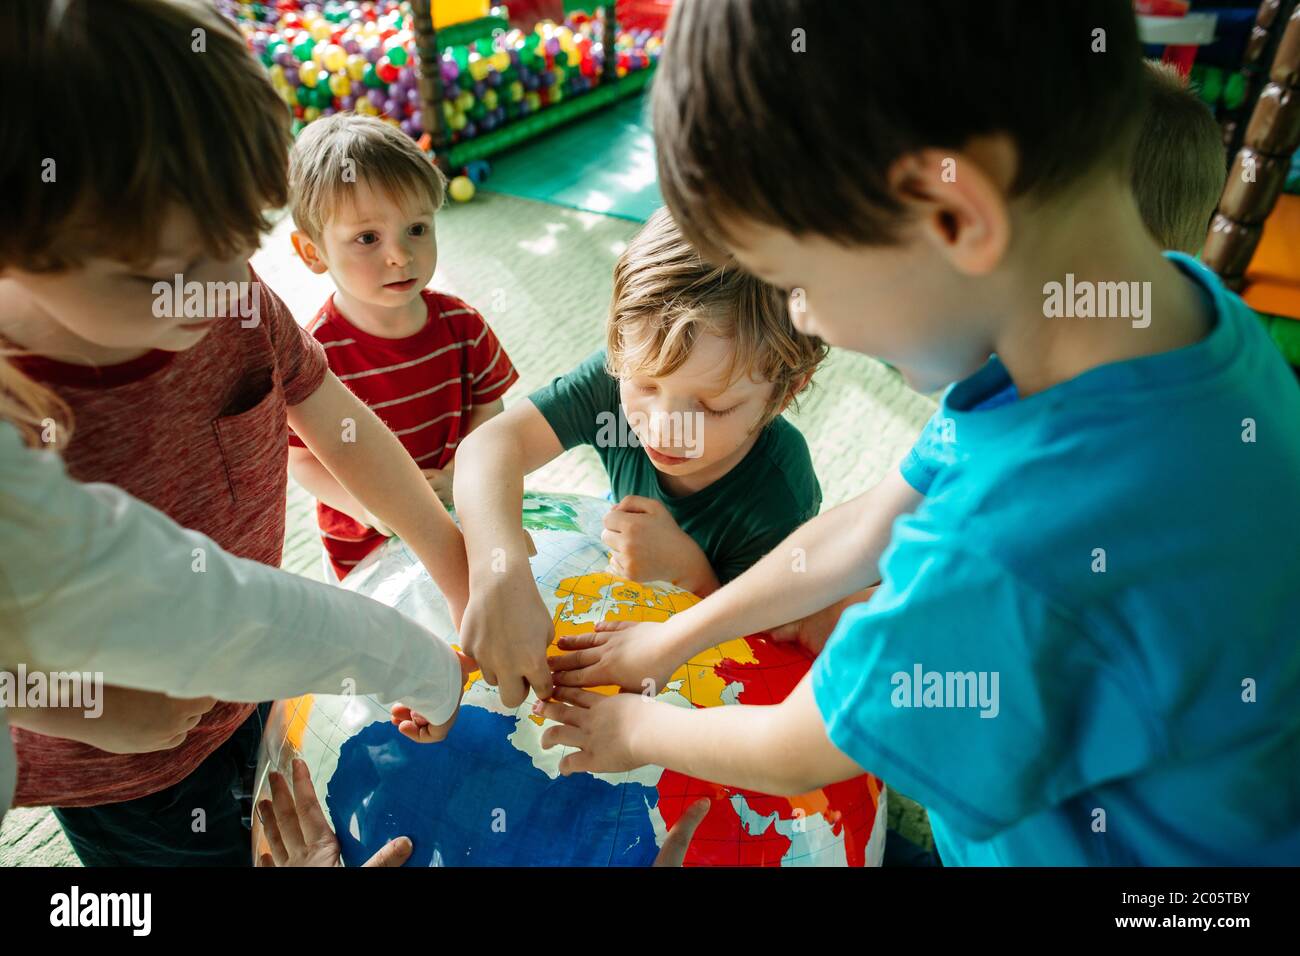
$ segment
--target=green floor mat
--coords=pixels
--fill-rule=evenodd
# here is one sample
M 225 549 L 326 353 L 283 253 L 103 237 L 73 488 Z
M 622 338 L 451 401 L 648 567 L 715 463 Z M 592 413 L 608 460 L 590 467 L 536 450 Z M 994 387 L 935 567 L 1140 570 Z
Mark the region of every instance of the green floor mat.
M 657 178 L 647 96 L 638 95 L 596 112 L 492 160 L 493 171 L 484 184 L 483 190 L 636 221 L 645 221 L 662 203 Z

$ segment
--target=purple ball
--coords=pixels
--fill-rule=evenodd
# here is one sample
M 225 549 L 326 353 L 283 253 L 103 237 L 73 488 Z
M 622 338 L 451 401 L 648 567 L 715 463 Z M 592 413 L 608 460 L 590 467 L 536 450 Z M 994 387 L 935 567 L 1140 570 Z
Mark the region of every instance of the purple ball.
M 561 48 L 559 39 L 556 37 L 551 37 L 546 41 L 545 45 L 546 51 L 552 55 L 560 52 Z
M 336 111 L 334 107 L 330 106 L 322 109 L 320 114 L 322 117 L 335 115 Z
M 476 125 L 473 121 L 468 121 L 461 131 L 461 135 L 463 139 L 470 139 L 476 137 L 478 134 L 478 129 Z
M 527 91 L 534 92 L 538 90 L 541 84 L 538 76 L 534 74 L 530 74 L 522 80 Z
M 343 111 L 350 111 L 354 109 L 356 102 L 356 97 L 352 95 L 339 98 L 340 108 Z
M 275 57 L 275 62 L 284 68 L 296 65 L 298 62 L 290 50 L 286 48 L 280 50 Z
M 490 132 L 496 127 L 497 123 L 495 115 L 492 113 L 488 113 L 481 119 L 481 126 L 484 132 Z
M 508 53 L 512 65 L 518 65 L 520 61 L 519 51 L 516 49 L 510 49 Z
M 300 82 L 299 70 L 296 65 L 283 66 L 284 75 L 286 82 L 292 87 L 297 87 Z
M 410 121 L 414 127 L 423 132 L 423 115 L 421 109 L 415 109 L 411 112 Z
M 408 119 L 404 119 L 400 121 L 399 126 L 403 133 L 412 138 L 418 138 L 413 123 Z
M 377 109 L 381 108 L 385 105 L 386 95 L 382 89 L 376 88 L 372 88 L 367 91 L 367 97 L 372 105 Z
M 399 101 L 390 97 L 385 102 L 383 106 L 383 112 L 388 116 L 396 118 L 402 116 L 404 111 Z
M 363 53 L 367 60 L 372 64 L 377 62 L 383 54 L 382 46 L 378 43 L 374 43 L 369 46 L 364 48 Z
M 476 99 L 481 100 L 483 99 L 487 89 L 485 82 L 479 81 L 474 84 L 472 91 Z
M 506 108 L 503 106 L 499 106 L 495 111 L 498 126 L 504 123 L 506 119 Z
M 348 55 L 355 55 L 360 53 L 361 49 L 361 44 L 354 38 L 350 38 L 344 41 L 343 47 Z
M 412 86 L 415 81 L 415 72 L 409 67 L 401 67 L 396 82 L 399 86 L 407 87 Z
M 409 89 L 406 93 L 407 102 L 413 106 L 419 105 L 421 101 L 421 97 L 418 89 Z
M 502 81 L 502 75 L 494 70 L 487 75 L 486 82 L 489 88 L 500 88 Z

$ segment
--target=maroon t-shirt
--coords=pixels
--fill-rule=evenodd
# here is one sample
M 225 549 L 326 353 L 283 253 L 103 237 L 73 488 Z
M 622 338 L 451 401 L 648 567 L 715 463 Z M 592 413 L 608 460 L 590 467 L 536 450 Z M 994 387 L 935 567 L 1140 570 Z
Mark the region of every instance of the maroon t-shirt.
M 89 367 L 29 356 L 13 359 L 27 374 L 53 388 L 69 405 L 73 414 L 73 437 L 64 456 L 70 476 L 80 481 L 112 483 L 160 510 L 181 525 L 206 534 L 232 554 L 279 567 L 284 540 L 287 470 L 287 407 L 304 401 L 319 387 L 328 367 L 320 345 L 297 326 L 286 305 L 264 284 L 259 291 L 259 323 L 246 329 L 238 319 L 221 320 L 196 346 L 179 353 L 152 351 L 134 360 L 113 366 Z M 10 728 L 19 760 L 14 806 L 80 807 L 124 801 L 154 793 L 181 781 L 228 738 L 254 709 L 250 704 L 217 702 L 176 749 L 144 754 L 111 754 L 83 744 Z M 159 647 L 185 642 L 185 634 L 158 634 Z

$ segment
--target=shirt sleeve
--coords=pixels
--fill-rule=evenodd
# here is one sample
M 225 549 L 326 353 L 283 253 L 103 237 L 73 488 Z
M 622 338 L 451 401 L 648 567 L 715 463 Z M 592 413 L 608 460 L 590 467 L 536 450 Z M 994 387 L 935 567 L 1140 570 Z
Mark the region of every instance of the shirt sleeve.
M 932 542 L 910 542 L 904 526 L 886 557 L 883 582 L 871 602 L 847 609 L 813 668 L 814 695 L 832 742 L 857 763 L 943 817 L 952 830 L 982 841 L 1016 822 L 1104 782 L 1126 776 L 1157 759 L 1165 748 L 1135 667 L 1117 661 L 1068 612 L 1050 602 L 989 556 L 953 550 Z
M 466 322 L 474 336 L 468 349 L 468 370 L 471 375 L 471 395 L 474 406 L 488 404 L 502 397 L 519 377 L 505 350 L 480 313 L 463 303 L 459 306 L 464 309 Z
M 943 413 L 941 407 L 927 422 L 912 448 L 899 464 L 901 475 L 919 494 L 927 495 L 938 473 L 949 459 L 951 442 L 945 442 Z
M 563 447 L 567 449 L 585 444 L 594 444 L 601 429 L 615 429 L 619 427 L 620 402 L 617 382 L 605 368 L 605 350 L 598 350 L 571 371 L 532 393 L 529 398 L 546 419 Z
M 329 363 L 329 351 L 324 348 L 320 338 L 321 330 L 326 327 L 323 323 L 312 323 L 315 327 L 314 331 L 307 333 L 325 356 L 327 369 L 333 371 L 333 367 Z M 306 444 L 298 437 L 291 427 L 288 427 L 288 443 L 291 447 L 306 448 Z
M 287 306 L 254 272 L 253 277 L 259 288 L 258 314 L 267 327 L 275 353 L 277 369 L 287 405 L 294 406 L 309 398 L 319 387 L 328 369 L 328 365 L 323 348 L 308 332 L 297 324 Z
M 105 682 L 184 697 L 211 696 L 224 700 L 254 702 L 314 692 L 339 693 L 349 678 L 355 691 L 405 701 L 435 723 L 445 723 L 455 711 L 462 686 L 459 660 L 449 645 L 394 610 L 378 602 L 223 552 L 210 538 L 180 527 L 156 510 L 110 485 L 84 485 L 68 479 L 56 455 L 27 449 L 12 427 L 0 425 L 0 575 L 0 615 L 7 624 L 0 639 L 0 667 L 25 662 L 29 669 L 102 672 Z

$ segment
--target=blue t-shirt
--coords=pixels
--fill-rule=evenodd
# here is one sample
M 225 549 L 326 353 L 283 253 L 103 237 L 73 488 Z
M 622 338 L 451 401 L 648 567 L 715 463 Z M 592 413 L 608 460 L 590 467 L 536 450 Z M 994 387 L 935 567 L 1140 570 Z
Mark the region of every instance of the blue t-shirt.
M 927 806 L 940 855 L 949 864 L 1295 864 L 1300 851 L 1300 388 L 1252 312 L 1193 259 L 1170 256 L 1213 302 L 1216 323 L 1206 339 L 1186 348 L 1099 367 L 1031 397 L 974 410 L 1011 384 L 997 358 L 947 393 L 938 419 L 953 421 L 945 458 L 916 513 L 899 519 L 881 565 L 883 582 L 871 602 L 847 610 L 813 669 L 814 695 L 832 741 L 853 760 Z

